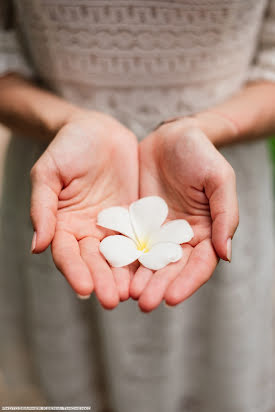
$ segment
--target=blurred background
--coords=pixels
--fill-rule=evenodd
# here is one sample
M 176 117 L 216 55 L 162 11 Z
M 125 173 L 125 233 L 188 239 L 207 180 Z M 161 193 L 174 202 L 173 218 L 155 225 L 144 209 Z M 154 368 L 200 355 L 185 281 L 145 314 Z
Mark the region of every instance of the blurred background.
M 14 342 L 14 345 L 18 345 L 17 351 L 9 351 L 9 348 L 3 347 L 3 340 L 0 339 L 0 403 L 7 404 L 10 406 L 44 406 L 46 404 L 35 383 L 31 381 L 31 374 L 28 374 L 28 366 L 29 361 L 27 358 L 27 353 L 25 353 L 24 346 L 18 342 Z M 0 124 L 0 197 L 2 194 L 2 190 L 3 168 L 5 159 L 5 155 L 10 136 L 9 130 Z M 22 369 L 27 373 L 22 377 L 21 373 Z M 18 365 L 22 366 L 19 369 Z M 24 369 L 24 363 L 26 366 Z

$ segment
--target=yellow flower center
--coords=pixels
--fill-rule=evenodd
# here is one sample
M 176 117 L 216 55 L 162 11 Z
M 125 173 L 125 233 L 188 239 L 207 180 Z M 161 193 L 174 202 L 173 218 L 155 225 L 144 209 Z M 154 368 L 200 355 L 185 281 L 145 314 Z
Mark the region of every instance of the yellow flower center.
M 149 240 L 138 240 L 137 244 L 137 248 L 139 251 L 143 251 L 145 253 L 149 252 L 148 241 Z

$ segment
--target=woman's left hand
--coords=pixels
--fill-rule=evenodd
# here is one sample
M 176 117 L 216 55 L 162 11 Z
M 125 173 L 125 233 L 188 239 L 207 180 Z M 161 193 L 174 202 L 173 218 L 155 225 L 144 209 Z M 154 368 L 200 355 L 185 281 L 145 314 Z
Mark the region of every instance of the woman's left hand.
M 231 240 L 238 225 L 238 205 L 236 191 L 235 173 L 230 165 L 217 150 L 199 127 L 197 120 L 193 118 L 185 118 L 164 124 L 152 133 L 139 145 L 140 153 L 140 196 L 158 195 L 164 198 L 169 208 L 169 219 L 186 219 L 192 226 L 194 233 L 193 239 L 187 244 L 182 245 L 183 251 L 183 256 L 181 260 L 155 272 L 141 266 L 135 274 L 130 287 L 130 293 L 132 297 L 139 300 L 139 305 L 143 311 L 150 311 L 156 308 L 164 298 L 168 305 L 175 305 L 183 301 L 190 296 L 211 277 L 218 262 L 219 257 L 230 262 L 231 256 Z

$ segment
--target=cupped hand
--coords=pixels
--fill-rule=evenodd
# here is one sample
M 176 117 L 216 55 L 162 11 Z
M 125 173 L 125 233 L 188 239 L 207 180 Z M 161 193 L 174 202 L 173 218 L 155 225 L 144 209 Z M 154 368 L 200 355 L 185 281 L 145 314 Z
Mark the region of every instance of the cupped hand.
M 129 287 L 132 267 L 112 269 L 100 254 L 98 246 L 100 241 L 111 232 L 96 225 L 97 213 L 104 208 L 115 205 L 127 205 L 138 198 L 138 148 L 135 136 L 127 129 L 111 117 L 100 113 L 79 111 L 61 129 L 32 169 L 31 174 L 32 185 L 31 214 L 34 230 L 33 253 L 39 253 L 43 251 L 51 244 L 54 262 L 76 293 L 82 296 L 90 295 L 94 289 L 101 304 L 106 308 L 114 308 L 120 301 L 129 298 Z
M 236 191 L 235 175 L 231 166 L 217 150 L 199 127 L 198 122 L 195 118 L 185 118 L 164 124 L 156 130 L 140 143 L 140 196 L 158 195 L 164 198 L 169 208 L 169 214 L 168 219 L 186 219 L 192 226 L 194 233 L 193 239 L 187 244 L 182 245 L 183 251 L 183 256 L 181 260 L 155 272 L 141 266 L 133 277 L 130 288 L 130 295 L 135 299 L 139 299 L 139 305 L 143 311 L 150 311 L 156 308 L 164 298 L 168 305 L 175 305 L 183 301 L 190 296 L 211 277 L 218 262 L 219 257 L 230 262 L 231 256 L 231 241 L 238 224 L 238 205 Z

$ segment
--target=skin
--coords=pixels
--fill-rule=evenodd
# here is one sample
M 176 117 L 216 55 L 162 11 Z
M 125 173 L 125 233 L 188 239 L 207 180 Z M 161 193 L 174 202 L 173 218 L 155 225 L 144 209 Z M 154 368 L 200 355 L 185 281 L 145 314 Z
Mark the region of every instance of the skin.
M 145 139 L 140 145 L 140 197 L 157 194 L 166 200 L 169 208 L 169 214 L 168 219 L 185 219 L 192 225 L 194 236 L 190 243 L 182 245 L 183 255 L 181 260 L 155 272 L 143 267 L 138 269 L 131 283 L 130 293 L 133 298 L 139 300 L 139 305 L 142 310 L 147 312 L 156 308 L 164 298 L 168 305 L 176 305 L 190 296 L 210 278 L 218 262 L 218 256 L 225 260 L 231 260 L 230 244 L 238 223 L 238 205 L 236 191 L 235 175 L 232 168 L 215 148 L 199 127 L 196 119 L 183 119 L 163 125 Z
M 147 312 L 156 308 L 163 299 L 171 306 L 183 301 L 209 279 L 215 268 L 219 258 L 230 260 L 230 242 L 238 223 L 238 214 L 234 171 L 215 147 L 244 140 L 255 139 L 272 133 L 275 129 L 275 85 L 263 82 L 247 86 L 236 95 L 219 105 L 195 116 L 167 123 L 153 132 L 138 145 L 135 135 L 114 119 L 104 114 L 83 110 L 52 94 L 36 87 L 16 74 L 0 77 L 0 121 L 17 132 L 50 144 L 31 170 L 32 185 L 31 214 L 34 230 L 32 253 L 40 253 L 51 244 L 53 259 L 76 293 L 86 297 L 94 290 L 103 307 L 111 309 L 130 296 L 139 300 L 140 309 Z M 98 251 L 99 240 L 112 233 L 94 225 L 98 211 L 113 205 L 128 205 L 139 197 L 152 194 L 159 195 L 166 200 L 170 209 L 169 218 L 186 218 L 193 227 L 195 236 L 189 244 L 183 246 L 183 257 L 180 261 L 154 273 L 136 265 L 118 269 L 111 269 Z
M 100 113 L 90 112 L 81 112 L 70 119 L 61 129 L 32 169 L 31 174 L 33 188 L 31 202 L 31 216 L 35 233 L 33 248 L 33 253 L 41 253 L 51 244 L 53 260 L 77 294 L 84 296 L 90 295 L 94 290 L 102 306 L 108 309 L 112 309 L 121 301 L 129 298 L 129 285 L 132 271 L 131 267 L 119 268 L 111 268 L 99 252 L 99 243 L 104 237 L 113 233 L 97 226 L 96 221 L 99 211 L 107 207 L 118 204 L 128 205 L 138 198 L 138 146 L 135 136 L 128 130 L 112 118 Z

